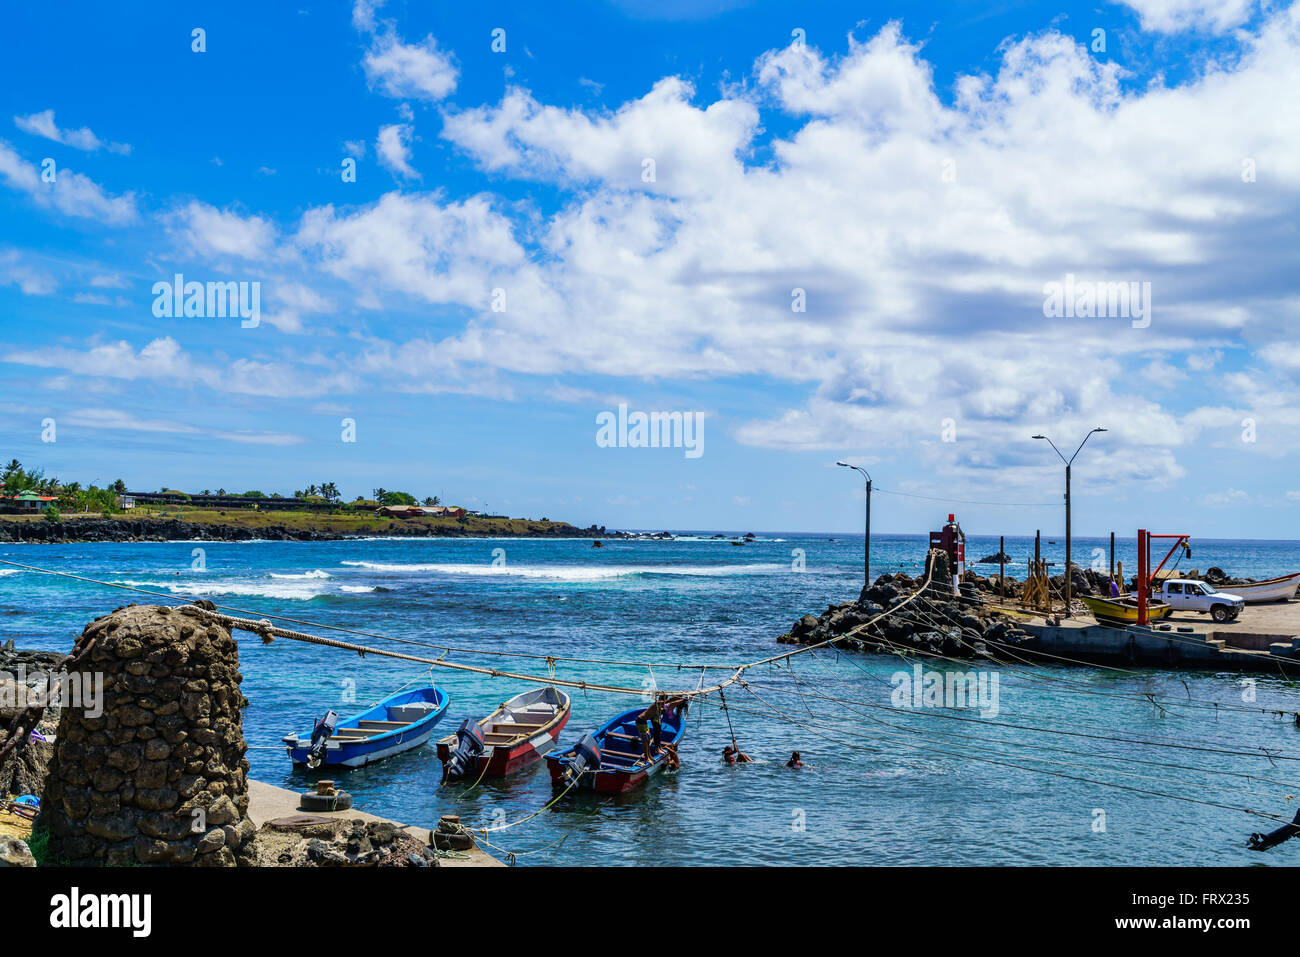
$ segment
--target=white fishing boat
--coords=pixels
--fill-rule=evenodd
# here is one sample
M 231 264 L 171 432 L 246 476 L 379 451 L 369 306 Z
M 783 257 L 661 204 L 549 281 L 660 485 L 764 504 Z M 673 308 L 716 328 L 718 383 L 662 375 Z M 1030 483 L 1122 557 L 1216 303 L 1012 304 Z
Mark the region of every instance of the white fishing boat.
M 1289 575 L 1240 585 L 1235 584 L 1222 586 L 1222 590 L 1243 598 L 1247 604 L 1255 604 L 1287 600 L 1295 596 L 1297 589 L 1300 585 L 1300 572 Z

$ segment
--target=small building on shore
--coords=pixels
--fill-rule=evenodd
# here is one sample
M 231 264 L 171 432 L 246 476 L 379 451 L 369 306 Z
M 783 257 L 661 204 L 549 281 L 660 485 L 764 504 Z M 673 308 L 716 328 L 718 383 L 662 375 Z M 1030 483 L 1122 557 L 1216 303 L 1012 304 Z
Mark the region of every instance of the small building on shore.
M 33 490 L 28 489 L 9 495 L 0 494 L 0 509 L 10 512 L 44 511 L 53 505 L 57 500 L 57 496 L 49 495 L 43 495 Z
M 385 505 L 377 509 L 377 514 L 385 516 L 405 519 L 416 517 L 449 517 L 456 518 L 463 517 L 466 513 L 463 508 L 450 506 L 389 505 Z

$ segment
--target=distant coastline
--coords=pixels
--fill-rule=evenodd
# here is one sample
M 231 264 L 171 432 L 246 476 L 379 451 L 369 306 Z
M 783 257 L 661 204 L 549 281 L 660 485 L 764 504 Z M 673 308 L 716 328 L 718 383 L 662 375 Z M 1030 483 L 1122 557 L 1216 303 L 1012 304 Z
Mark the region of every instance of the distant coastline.
M 407 538 L 466 538 L 487 537 L 615 539 L 644 537 L 595 525 L 583 528 L 559 521 L 484 517 L 394 519 L 372 514 L 351 515 L 323 513 L 279 512 L 268 510 L 219 513 L 197 512 L 166 517 L 65 517 L 58 521 L 47 521 L 39 517 L 0 517 L 0 542 L 58 543 L 199 540 L 224 541 L 323 541 L 378 537 Z

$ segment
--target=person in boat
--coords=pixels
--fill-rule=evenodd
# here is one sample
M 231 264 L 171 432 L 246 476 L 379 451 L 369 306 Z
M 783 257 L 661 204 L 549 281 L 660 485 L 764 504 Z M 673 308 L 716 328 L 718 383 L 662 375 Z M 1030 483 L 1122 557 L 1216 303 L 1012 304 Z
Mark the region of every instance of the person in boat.
M 635 724 L 636 735 L 641 748 L 644 761 L 648 763 L 652 760 L 651 751 L 651 737 L 650 724 L 647 714 L 648 709 L 637 716 Z
M 794 751 L 790 759 L 785 765 L 787 768 L 798 769 L 804 767 L 801 757 L 801 753 L 798 751 Z
M 670 743 L 663 746 L 667 769 L 675 771 L 680 769 L 680 760 L 677 749 L 677 743 Z
M 1113 599 L 1119 597 L 1120 591 L 1118 583 L 1112 578 L 1109 585 L 1109 597 Z
M 662 737 L 662 720 L 665 714 L 675 718 L 678 713 L 685 714 L 688 700 L 685 696 L 670 698 L 661 694 L 640 715 L 637 720 L 637 730 L 642 739 L 644 757 L 647 761 L 651 761 L 651 755 L 660 748 Z M 642 733 L 642 724 L 648 724 L 648 729 L 651 733 L 649 740 Z
M 743 763 L 752 763 L 752 759 L 738 748 L 729 745 L 724 747 L 722 754 L 722 759 L 725 764 L 732 765 Z

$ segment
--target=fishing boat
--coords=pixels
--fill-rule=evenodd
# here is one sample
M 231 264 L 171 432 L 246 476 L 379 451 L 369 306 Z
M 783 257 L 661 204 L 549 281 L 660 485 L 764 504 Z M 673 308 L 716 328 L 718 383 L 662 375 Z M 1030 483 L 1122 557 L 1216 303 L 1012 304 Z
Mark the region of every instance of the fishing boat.
M 1222 590 L 1243 598 L 1247 604 L 1255 604 L 1288 600 L 1294 597 L 1300 584 L 1300 572 L 1290 575 L 1239 585 L 1235 584 L 1222 586 Z
M 1087 596 L 1079 596 L 1099 624 L 1121 627 L 1138 623 L 1138 607 L 1136 597 L 1107 598 Z M 1172 610 L 1170 605 L 1158 600 L 1152 600 L 1147 603 L 1147 622 L 1153 622 L 1168 616 Z
M 524 692 L 503 703 L 491 714 L 480 720 L 466 719 L 455 734 L 437 741 L 437 753 L 444 766 L 444 781 L 471 776 L 505 776 L 533 764 L 554 748 L 571 714 L 571 699 L 567 693 L 550 686 Z
M 661 745 L 646 763 L 635 725 L 638 717 L 645 709 L 640 707 L 622 713 L 608 720 L 594 732 L 584 735 L 575 746 L 565 751 L 555 750 L 545 756 L 554 786 L 575 786 L 579 789 L 611 794 L 621 794 L 640 788 L 652 777 L 664 769 L 668 763 L 667 745 L 677 746 L 684 735 L 685 723 L 679 711 L 665 711 L 662 720 Z
M 293 763 L 315 768 L 320 765 L 359 767 L 420 746 L 428 741 L 447 709 L 449 697 L 442 689 L 430 686 L 396 693 L 358 714 L 342 719 L 332 709 L 315 722 L 312 732 L 285 736 L 282 740 Z

